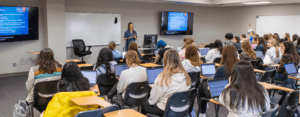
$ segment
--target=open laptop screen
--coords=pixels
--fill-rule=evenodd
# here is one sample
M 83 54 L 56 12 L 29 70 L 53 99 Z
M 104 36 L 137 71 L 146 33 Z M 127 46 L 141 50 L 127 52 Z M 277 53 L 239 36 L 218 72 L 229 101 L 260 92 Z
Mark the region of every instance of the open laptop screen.
M 228 79 L 219 79 L 215 80 L 208 80 L 208 84 L 211 94 L 212 98 L 214 98 L 219 97 L 222 92 L 225 88 L 225 87 L 228 83 Z
M 209 50 L 208 48 L 201 48 L 200 51 L 201 56 L 206 56 Z
M 125 56 L 127 52 L 122 52 L 122 58 L 124 61 L 125 57 Z
M 215 74 L 216 70 L 215 69 L 215 64 L 213 63 L 211 64 L 201 64 L 202 74 L 205 75 L 210 75 Z
M 96 71 L 81 71 L 81 73 L 82 73 L 84 77 L 88 79 L 90 84 L 96 84 L 96 80 L 97 76 L 96 75 Z
M 115 72 L 116 76 L 120 76 L 121 72 L 124 70 L 129 69 L 129 67 L 125 64 L 121 65 L 117 65 L 113 66 L 115 67 L 116 74 Z
M 148 83 L 150 84 L 154 84 L 154 82 L 158 75 L 159 74 L 163 71 L 163 68 L 158 68 L 154 69 L 147 69 Z
M 263 51 L 255 51 L 256 53 L 256 57 L 258 58 L 262 58 L 264 56 L 262 52 Z
M 297 73 L 296 67 L 295 67 L 294 63 L 288 63 L 290 64 L 285 64 L 284 66 L 286 71 L 287 71 L 288 74 L 293 74 Z

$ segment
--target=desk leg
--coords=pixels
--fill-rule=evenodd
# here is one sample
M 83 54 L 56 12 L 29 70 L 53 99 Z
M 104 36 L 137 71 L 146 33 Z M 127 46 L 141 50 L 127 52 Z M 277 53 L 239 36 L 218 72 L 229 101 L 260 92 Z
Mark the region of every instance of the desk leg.
M 218 117 L 218 114 L 220 105 L 214 104 L 215 109 L 216 117 Z

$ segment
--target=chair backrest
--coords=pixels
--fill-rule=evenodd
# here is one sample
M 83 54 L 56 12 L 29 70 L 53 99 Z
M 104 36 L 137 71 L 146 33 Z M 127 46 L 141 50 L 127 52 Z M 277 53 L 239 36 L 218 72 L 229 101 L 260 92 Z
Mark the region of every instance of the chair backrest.
M 85 51 L 86 47 L 84 41 L 81 39 L 73 39 L 72 41 L 74 48 L 74 52 L 76 55 L 76 52 L 80 52 Z
M 38 82 L 34 87 L 34 102 L 33 106 L 39 110 L 39 109 L 43 110 L 41 109 L 46 109 L 46 108 L 48 104 L 51 100 L 55 93 L 56 95 L 57 91 L 57 85 L 59 80 L 54 80 L 56 81 L 52 81 Z M 50 95 L 46 97 L 41 97 L 41 95 Z
M 153 58 L 152 59 L 153 55 L 144 55 L 143 57 L 143 61 L 146 63 L 152 63 L 154 59 Z
M 266 71 L 261 77 L 259 81 L 262 82 L 271 83 L 272 78 L 276 72 L 275 68 L 274 70 Z
M 131 83 L 126 89 L 125 97 L 124 100 L 124 104 L 127 106 L 131 107 L 135 107 L 140 105 L 144 102 L 148 100 L 149 90 L 150 90 L 149 86 L 148 81 L 144 81 L 146 82 L 141 82 Z
M 252 63 L 253 68 L 256 68 L 257 64 L 258 64 L 259 60 L 251 60 L 251 65 Z
M 110 75 L 112 76 L 107 77 L 106 74 L 102 74 L 98 76 L 96 82 L 98 86 L 100 93 L 101 96 L 106 95 L 108 94 L 111 89 L 118 81 L 118 79 L 116 79 L 115 74 Z
M 113 105 L 106 107 L 94 110 L 92 110 L 80 112 L 79 113 L 74 116 L 76 117 L 103 117 L 103 114 L 114 111 L 118 110 L 118 106 L 114 104 Z
M 201 83 L 200 84 L 199 88 L 198 89 L 197 100 L 201 100 L 201 97 L 210 98 L 211 98 L 211 95 L 209 90 L 208 89 L 209 85 L 208 87 L 208 79 L 203 79 Z
M 214 63 L 220 63 L 221 62 L 221 58 L 219 57 L 217 58 L 215 58 L 213 62 Z
M 195 95 L 196 89 L 189 89 L 191 90 L 180 92 L 178 92 L 171 95 L 170 96 L 168 100 L 166 105 L 165 110 L 163 117 L 185 117 L 190 114 L 189 113 L 191 109 L 191 106 L 193 106 L 194 102 Z
M 188 74 L 191 79 L 192 83 L 191 87 L 194 88 L 196 88 L 198 85 L 200 81 L 200 72 L 192 72 L 188 73 Z
M 297 108 L 299 101 L 299 90 L 295 90 L 295 91 L 287 93 L 287 94 L 279 110 L 278 109 L 278 113 L 277 117 L 292 117 L 294 114 Z

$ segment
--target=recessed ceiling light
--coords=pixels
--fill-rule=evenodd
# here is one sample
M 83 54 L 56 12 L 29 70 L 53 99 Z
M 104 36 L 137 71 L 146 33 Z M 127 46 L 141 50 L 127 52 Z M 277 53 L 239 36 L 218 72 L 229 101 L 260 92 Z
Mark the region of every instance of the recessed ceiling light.
M 242 3 L 243 4 L 249 5 L 256 4 L 270 4 L 272 2 L 267 1 L 263 1 L 261 2 L 254 2 Z

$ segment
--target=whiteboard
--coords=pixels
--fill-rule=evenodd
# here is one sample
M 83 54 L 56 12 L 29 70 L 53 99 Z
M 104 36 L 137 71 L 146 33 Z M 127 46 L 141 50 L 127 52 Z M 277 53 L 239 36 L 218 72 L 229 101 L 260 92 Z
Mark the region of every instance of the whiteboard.
M 257 16 L 256 21 L 256 33 L 262 36 L 265 34 L 273 33 L 271 34 L 278 33 L 281 39 L 282 38 L 283 38 L 285 33 L 289 33 L 291 37 L 294 34 L 300 33 L 300 15 L 295 15 L 293 16 Z
M 114 14 L 94 13 L 73 13 L 67 12 L 65 13 L 66 29 L 66 47 L 71 47 L 73 46 L 72 41 L 74 39 L 83 39 L 85 43 L 85 45 L 91 46 L 98 45 L 108 45 L 110 41 L 115 41 L 117 45 L 121 43 L 121 15 L 119 14 Z M 117 16 L 117 22 L 115 25 L 115 19 Z

